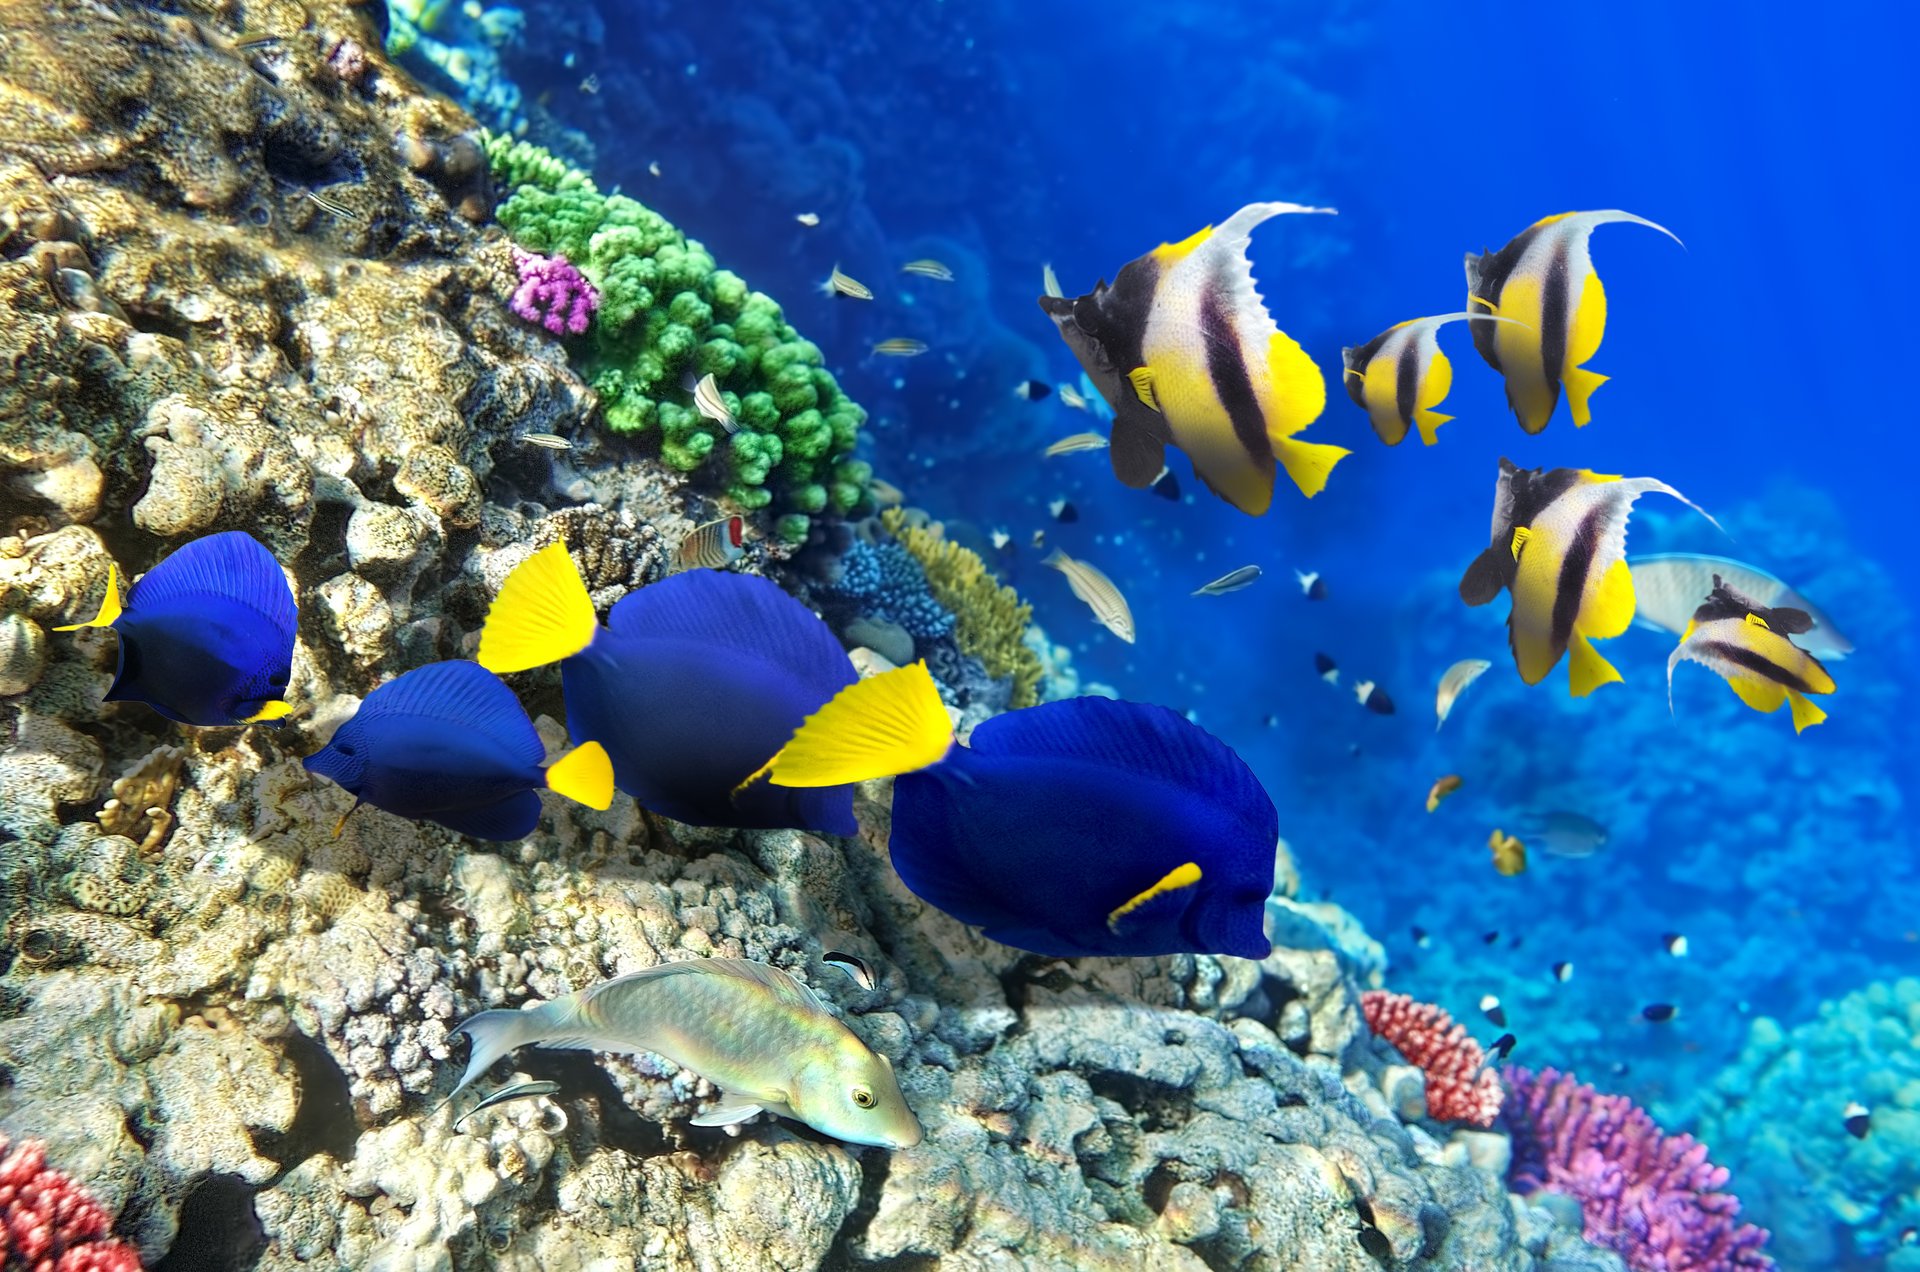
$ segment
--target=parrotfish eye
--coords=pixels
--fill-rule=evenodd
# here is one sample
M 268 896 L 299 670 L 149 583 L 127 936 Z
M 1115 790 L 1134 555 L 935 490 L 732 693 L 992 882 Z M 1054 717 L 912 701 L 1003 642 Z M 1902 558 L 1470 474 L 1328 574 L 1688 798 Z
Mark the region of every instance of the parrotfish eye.
M 856 1086 L 851 1089 L 850 1096 L 854 1104 L 861 1109 L 872 1109 L 877 1103 L 876 1098 L 869 1088 L 862 1086 Z

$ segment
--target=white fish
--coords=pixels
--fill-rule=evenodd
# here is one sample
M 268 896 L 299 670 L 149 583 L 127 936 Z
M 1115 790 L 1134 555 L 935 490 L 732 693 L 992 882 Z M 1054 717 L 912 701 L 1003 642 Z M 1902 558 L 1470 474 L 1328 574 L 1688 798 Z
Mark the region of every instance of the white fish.
M 649 163 L 648 170 L 651 176 L 658 178 L 662 176 L 662 168 L 658 160 Z
M 518 1099 L 552 1095 L 560 1090 L 560 1084 L 552 1081 L 536 1080 L 514 1084 L 489 1094 L 472 1108 L 455 1119 L 451 1128 L 457 1133 L 461 1124 L 485 1109 Z
M 817 227 L 822 221 L 818 214 L 810 212 L 796 214 L 796 221 L 803 226 L 810 227 Z
M 563 451 L 573 449 L 573 443 L 566 438 L 550 432 L 534 432 L 520 435 L 517 439 L 523 443 L 547 449 Z
M 877 979 L 869 963 L 860 956 L 840 951 L 826 951 L 821 957 L 821 961 L 842 971 L 863 990 L 873 990 L 877 983 Z
M 1053 457 L 1107 448 L 1109 443 L 1107 438 L 1096 432 L 1082 432 L 1059 440 L 1046 447 L 1043 452 L 1043 457 Z
M 1111 580 L 1090 563 L 1075 559 L 1056 548 L 1043 562 L 1064 574 L 1076 598 L 1089 605 L 1098 621 L 1117 637 L 1128 644 L 1135 643 L 1134 621 L 1128 604 Z
M 737 432 L 739 426 L 732 411 L 726 405 L 714 376 L 710 373 L 701 378 L 694 387 L 693 394 L 696 407 L 703 416 L 716 422 L 730 435 Z
M 995 528 L 990 535 L 992 546 L 997 550 L 1005 550 L 1011 542 L 1011 535 L 1003 528 Z
M 1305 572 L 1295 568 L 1294 573 L 1303 594 L 1310 600 L 1324 600 L 1327 594 L 1326 585 L 1317 571 Z
M 861 300 L 873 300 L 873 294 L 868 287 L 842 272 L 836 263 L 829 277 L 821 286 L 823 293 L 832 296 L 839 296 Z
M 1088 410 L 1088 401 L 1076 388 L 1067 384 L 1060 384 L 1057 390 L 1062 403 L 1073 409 Z
M 1191 595 L 1198 596 L 1218 596 L 1243 589 L 1262 576 L 1263 571 L 1256 565 L 1247 565 L 1234 570 L 1196 589 Z
M 941 261 L 930 259 L 920 259 L 909 262 L 901 267 L 903 272 L 939 281 L 951 282 L 954 278 L 952 270 Z
M 1462 659 L 1448 667 L 1439 681 L 1436 697 L 1437 731 L 1443 726 L 1459 696 L 1492 665 L 1489 661 L 1478 659 Z
M 1051 264 L 1047 263 L 1043 265 L 1043 295 L 1054 298 L 1064 298 L 1064 293 Z

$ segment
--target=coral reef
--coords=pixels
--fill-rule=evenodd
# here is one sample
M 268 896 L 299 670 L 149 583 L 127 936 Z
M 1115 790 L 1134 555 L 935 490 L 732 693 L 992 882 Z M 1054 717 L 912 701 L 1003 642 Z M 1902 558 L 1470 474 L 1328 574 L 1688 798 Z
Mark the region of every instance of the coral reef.
M 1025 643 L 1032 611 L 1013 588 L 999 585 L 976 552 L 945 538 L 937 525 L 911 525 L 904 510 L 890 507 L 880 513 L 883 526 L 920 563 L 933 598 L 957 619 L 956 640 L 962 652 L 981 661 L 990 677 L 1011 679 L 1010 707 L 1017 709 L 1035 704 L 1043 671 L 1041 660 Z
M 515 248 L 514 259 L 519 282 L 509 303 L 520 318 L 542 325 L 555 335 L 583 335 L 600 304 L 600 294 L 563 255 L 544 257 Z
M 12 1272 L 138 1272 L 142 1265 L 135 1251 L 110 1235 L 110 1217 L 95 1199 L 62 1173 L 46 1166 L 44 1145 L 31 1141 L 13 1145 L 0 1133 L 0 1268 Z
M 862 541 L 854 543 L 839 559 L 840 574 L 828 590 L 857 604 L 865 615 L 895 624 L 917 640 L 931 640 L 948 635 L 955 628 L 956 616 L 932 596 L 927 575 L 916 558 L 898 543 L 874 544 Z
M 1485 1052 L 1446 1011 L 1401 994 L 1372 989 L 1362 995 L 1361 1003 L 1369 1030 L 1389 1043 L 1426 1076 L 1425 1106 L 1428 1115 L 1439 1121 L 1460 1121 L 1480 1127 L 1492 1126 L 1499 1114 L 1504 1093 L 1498 1074 L 1488 1068 Z

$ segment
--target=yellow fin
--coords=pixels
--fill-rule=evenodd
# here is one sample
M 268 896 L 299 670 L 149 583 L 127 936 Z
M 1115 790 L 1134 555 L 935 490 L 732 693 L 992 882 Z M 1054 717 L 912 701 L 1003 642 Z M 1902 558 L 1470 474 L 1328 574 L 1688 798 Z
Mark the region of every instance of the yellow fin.
M 1278 451 L 1278 443 L 1302 430 L 1319 417 L 1325 407 L 1326 386 L 1319 368 L 1297 342 L 1283 332 L 1276 331 L 1270 339 L 1267 354 L 1269 385 L 1261 386 L 1268 391 L 1259 394 L 1269 439 Z
M 1786 696 L 1791 706 L 1792 719 L 1797 735 L 1807 727 L 1823 722 L 1827 717 L 1825 712 L 1797 691 L 1786 690 Z
M 293 709 L 289 703 L 281 700 L 269 700 L 263 704 L 259 710 L 245 719 L 243 723 L 251 723 L 278 720 L 290 715 Z
M 1443 424 L 1456 417 L 1426 409 L 1416 409 L 1414 416 L 1414 422 L 1419 431 L 1424 445 L 1431 446 L 1437 443 L 1437 430 Z
M 1510 551 L 1513 558 L 1518 562 L 1523 546 L 1532 538 L 1533 532 L 1529 527 L 1520 526 L 1513 529 L 1511 538 Z
M 1328 444 L 1299 442 L 1289 438 L 1281 440 L 1276 447 L 1277 458 L 1297 487 L 1310 499 L 1324 488 L 1335 465 L 1350 453 L 1348 449 Z
M 1436 443 L 1439 426 L 1455 417 L 1431 410 L 1446 399 L 1452 387 L 1452 364 L 1443 351 L 1436 349 L 1421 377 L 1415 402 L 1414 423 L 1419 430 L 1424 444 L 1430 446 Z
M 1567 337 L 1565 366 L 1570 378 L 1574 370 L 1595 355 L 1601 343 L 1607 315 L 1607 301 L 1604 287 L 1596 274 L 1590 271 L 1586 276 Z
M 1609 377 L 1581 368 L 1573 368 L 1567 374 L 1564 381 L 1571 416 L 1576 427 L 1584 427 L 1591 419 L 1589 400 L 1591 396 Z
M 1488 313 L 1497 315 L 1499 311 L 1498 305 L 1492 300 L 1478 296 L 1469 296 L 1469 305 L 1477 304 L 1484 307 Z
M 944 760 L 954 743 L 951 721 L 924 660 L 854 683 L 807 717 L 783 748 L 736 789 L 736 793 L 764 776 L 774 785 L 793 787 L 825 787 L 914 772 Z
M 488 670 L 503 675 L 561 661 L 590 645 L 598 627 L 592 602 L 564 543 L 555 543 L 533 554 L 511 572 L 489 610 L 483 628 L 476 660 Z
M 1597 652 L 1582 633 L 1576 629 L 1571 639 L 1569 649 L 1570 690 L 1573 697 L 1585 697 L 1604 684 L 1624 680 L 1619 672 Z
M 1771 630 L 1766 621 L 1760 615 L 1750 612 L 1745 615 L 1743 620 L 1746 624 L 1756 626 L 1764 630 Z
M 1631 625 L 1636 608 L 1636 599 L 1630 572 L 1625 559 L 1614 562 L 1602 576 L 1592 595 L 1582 607 L 1579 621 L 1581 631 L 1589 638 L 1607 639 L 1621 635 Z
M 1777 710 L 1787 698 L 1783 687 L 1771 681 L 1729 677 L 1728 683 L 1737 696 L 1750 707 L 1762 713 L 1771 713 Z
M 608 753 L 599 742 L 589 741 L 557 760 L 544 771 L 548 788 L 570 799 L 595 809 L 604 810 L 610 806 L 614 789 L 614 777 Z
M 1149 408 L 1157 412 L 1161 409 L 1158 403 L 1154 388 L 1154 374 L 1151 367 L 1143 365 L 1128 373 L 1128 378 L 1139 400 Z
M 1150 254 L 1164 263 L 1169 263 L 1180 260 L 1193 252 L 1208 240 L 1213 232 L 1213 227 L 1209 225 L 1177 243 L 1163 243 Z
M 119 594 L 117 569 L 110 560 L 108 566 L 108 581 L 99 611 L 93 619 L 84 622 L 53 627 L 54 631 L 72 631 L 87 627 L 110 627 L 121 616 L 123 609 Z
M 1202 878 L 1202 870 L 1195 862 L 1187 862 L 1175 868 L 1156 882 L 1112 911 L 1107 918 L 1107 925 L 1111 931 L 1118 933 L 1120 922 L 1125 916 L 1158 897 L 1197 884 Z

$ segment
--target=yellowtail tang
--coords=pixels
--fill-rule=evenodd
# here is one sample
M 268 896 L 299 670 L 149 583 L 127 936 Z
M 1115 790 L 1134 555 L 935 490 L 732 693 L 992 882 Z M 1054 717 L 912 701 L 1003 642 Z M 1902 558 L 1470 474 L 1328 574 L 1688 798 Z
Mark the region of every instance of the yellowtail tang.
M 199 727 L 282 721 L 293 709 L 284 697 L 290 678 L 297 622 L 295 598 L 274 555 L 245 532 L 230 531 L 192 541 L 171 554 L 134 584 L 122 606 L 117 575 L 111 566 L 101 608 L 92 620 L 55 628 L 111 627 L 119 637 L 117 672 L 104 700 L 144 702 L 170 720 Z
M 815 614 L 766 578 L 701 569 L 675 574 L 620 599 L 603 628 L 564 544 L 553 544 L 532 555 L 510 574 L 488 613 L 477 656 L 481 665 L 500 674 L 560 662 L 569 731 L 576 744 L 599 741 L 611 757 L 616 786 L 656 813 L 690 824 L 758 828 L 801 828 L 846 835 L 857 833 L 850 787 L 803 791 L 762 786 L 734 795 L 735 789 L 787 740 L 805 717 L 855 680 L 856 673 L 839 641 Z
M 1007 712 L 981 723 L 961 746 L 924 662 L 861 680 L 811 716 L 755 778 L 780 787 L 831 786 L 895 774 L 890 851 L 895 868 L 914 894 L 1004 944 L 1055 957 L 1191 952 L 1265 958 L 1264 905 L 1274 883 L 1277 812 L 1255 775 L 1228 746 L 1167 708 L 1094 697 L 1070 699 Z
M 1668 659 L 1670 709 L 1673 672 L 1681 661 L 1697 662 L 1724 678 L 1737 696 L 1755 710 L 1769 714 L 1788 702 L 1796 734 L 1826 718 L 1826 713 L 1806 697 L 1833 693 L 1837 685 L 1820 661 L 1788 638 L 1812 630 L 1813 620 L 1806 611 L 1789 607 L 1763 608 L 1714 575 L 1712 593 L 1695 612 L 1685 634 Z
M 362 801 L 403 817 L 430 820 L 461 833 L 492 840 L 517 840 L 532 832 L 541 814 L 540 789 L 550 789 L 596 809 L 608 808 L 613 795 L 613 772 L 605 749 L 591 741 L 544 768 L 545 746 L 515 695 L 498 677 L 472 661 L 435 662 L 404 674 L 372 691 L 322 750 L 303 761 L 307 770 L 331 779 Z

